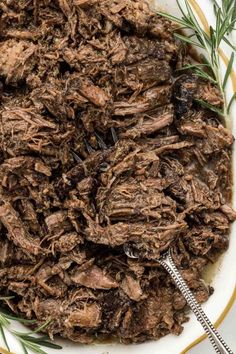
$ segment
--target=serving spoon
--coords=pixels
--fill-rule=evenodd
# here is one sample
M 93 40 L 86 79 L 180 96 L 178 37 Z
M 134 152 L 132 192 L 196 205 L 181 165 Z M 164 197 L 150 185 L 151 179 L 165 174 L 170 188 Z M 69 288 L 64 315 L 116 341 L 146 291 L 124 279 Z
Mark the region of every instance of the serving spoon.
M 155 259 L 169 274 L 172 278 L 186 300 L 189 306 L 202 326 L 208 336 L 211 343 L 216 353 L 221 354 L 234 354 L 219 333 L 215 328 L 205 313 L 200 305 L 195 298 L 182 276 L 178 270 L 172 258 L 171 253 L 171 248 L 167 252 L 162 255 L 159 259 Z M 140 258 L 138 252 L 130 244 L 124 244 L 124 250 L 125 254 L 130 258 L 136 259 Z

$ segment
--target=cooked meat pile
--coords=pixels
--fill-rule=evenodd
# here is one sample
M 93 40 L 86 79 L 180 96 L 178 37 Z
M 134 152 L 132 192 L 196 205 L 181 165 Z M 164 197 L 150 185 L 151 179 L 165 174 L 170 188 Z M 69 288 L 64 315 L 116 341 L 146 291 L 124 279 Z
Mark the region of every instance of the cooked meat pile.
M 231 190 L 231 147 L 234 139 L 218 115 L 200 105 L 198 100 L 203 100 L 220 109 L 223 100 L 215 86 L 196 77 L 193 72 L 178 70 L 191 61 L 188 51 L 173 35 L 174 26 L 150 10 L 147 4 L 141 0 L 0 0 L 0 86 L 1 92 L 0 125 L 0 295 L 14 295 L 13 299 L 7 302 L 12 311 L 25 318 L 36 318 L 39 325 L 51 318 L 50 323 L 46 329 L 51 337 L 57 334 L 81 343 L 89 343 L 95 339 L 115 338 L 125 343 L 156 339 L 169 333 L 180 334 L 187 319 L 185 301 L 171 279 L 154 259 L 171 246 L 173 250 L 173 258 L 192 291 L 200 302 L 206 301 L 213 290 L 201 279 L 203 268 L 227 249 L 230 223 L 235 219 L 236 213 L 230 208 Z M 122 250 L 125 243 L 132 244 L 147 255 L 139 260 L 128 259 Z

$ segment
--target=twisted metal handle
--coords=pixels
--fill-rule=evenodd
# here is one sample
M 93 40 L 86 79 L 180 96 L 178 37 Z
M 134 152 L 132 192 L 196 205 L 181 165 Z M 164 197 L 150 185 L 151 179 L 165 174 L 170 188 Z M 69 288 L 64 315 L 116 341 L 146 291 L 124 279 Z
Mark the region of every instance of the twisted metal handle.
M 165 256 L 158 260 L 158 261 L 166 270 L 170 275 L 175 282 L 177 286 L 186 300 L 189 306 L 204 329 L 209 338 L 210 341 L 216 353 L 221 354 L 234 354 L 227 344 L 225 342 L 219 333 L 214 327 L 193 295 L 174 263 L 171 256 L 170 251 L 165 254 Z

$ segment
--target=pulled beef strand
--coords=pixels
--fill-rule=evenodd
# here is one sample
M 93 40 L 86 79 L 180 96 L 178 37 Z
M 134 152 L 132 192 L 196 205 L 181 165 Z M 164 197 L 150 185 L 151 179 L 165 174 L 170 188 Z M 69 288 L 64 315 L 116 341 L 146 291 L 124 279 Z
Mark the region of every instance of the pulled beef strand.
M 177 70 L 192 61 L 187 49 L 173 35 L 174 28 L 170 22 L 151 11 L 144 0 L 64 0 L 54 1 L 2 0 L 0 7 L 1 34 L 0 47 L 0 294 L 15 296 L 7 303 L 22 318 L 35 319 L 39 326 L 50 318 L 50 324 L 44 329 L 51 337 L 58 335 L 80 343 L 90 343 L 95 339 L 111 338 L 126 343 L 157 339 L 170 333 L 179 335 L 188 319 L 186 302 L 164 270 L 153 259 L 172 246 L 174 260 L 197 300 L 204 303 L 214 290 L 202 281 L 202 271 L 209 262 L 213 262 L 228 248 L 230 223 L 236 219 L 236 213 L 231 207 L 231 149 L 234 139 L 218 115 L 198 105 L 197 100 L 204 100 L 220 109 L 223 101 L 216 87 L 198 78 L 189 70 L 182 74 Z M 123 251 L 123 244 L 130 241 L 151 257 L 138 260 L 127 259 Z

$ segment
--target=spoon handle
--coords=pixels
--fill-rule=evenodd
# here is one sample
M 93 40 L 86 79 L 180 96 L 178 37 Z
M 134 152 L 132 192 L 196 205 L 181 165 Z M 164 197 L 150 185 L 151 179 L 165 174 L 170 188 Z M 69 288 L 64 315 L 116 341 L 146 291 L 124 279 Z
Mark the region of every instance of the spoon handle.
M 209 338 L 210 341 L 216 353 L 223 354 L 234 354 L 227 344 L 225 342 L 219 333 L 214 327 L 193 295 L 174 263 L 169 251 L 163 258 L 158 260 L 158 261 L 165 269 L 170 275 L 175 282 L 177 286 L 186 300 L 189 306 L 195 315 L 197 319 L 201 324 Z

